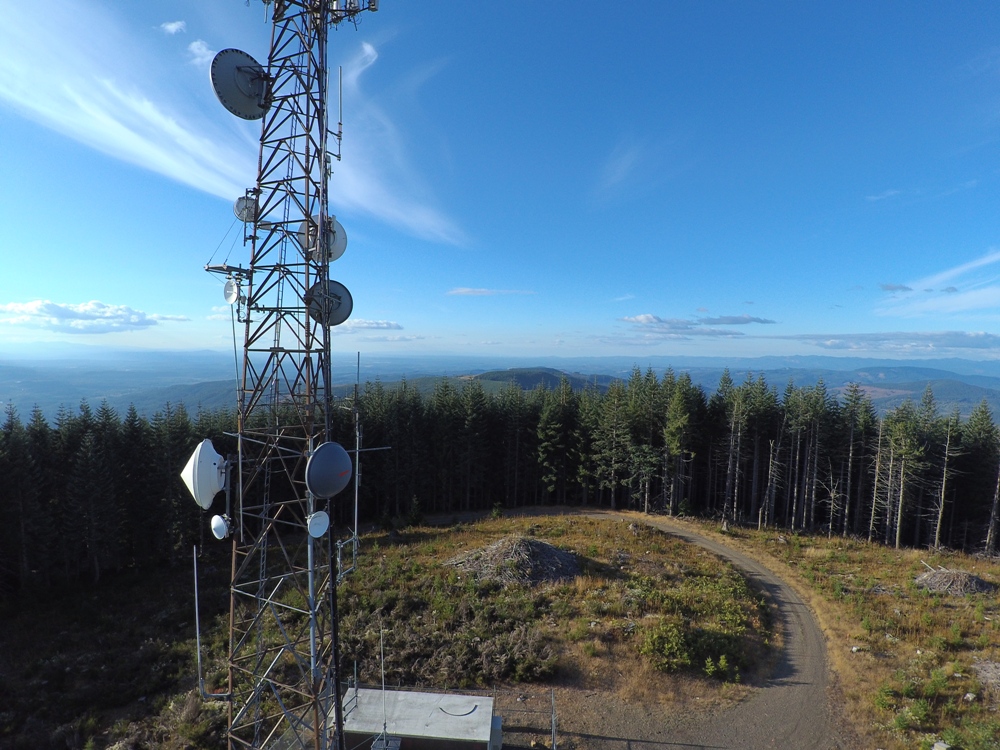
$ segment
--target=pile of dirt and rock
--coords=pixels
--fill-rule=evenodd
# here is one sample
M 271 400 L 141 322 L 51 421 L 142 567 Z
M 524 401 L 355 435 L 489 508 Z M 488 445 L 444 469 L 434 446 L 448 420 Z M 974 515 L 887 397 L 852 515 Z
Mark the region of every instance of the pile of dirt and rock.
M 990 661 L 976 661 L 972 664 L 972 668 L 976 671 L 978 679 L 986 688 L 994 690 L 1000 690 L 1000 662 Z
M 572 580 L 580 574 L 580 565 L 574 553 L 559 549 L 543 541 L 519 535 L 511 535 L 485 547 L 468 552 L 451 559 L 445 563 L 481 581 L 494 581 L 504 584 L 532 584 Z
M 984 580 L 973 574 L 965 571 L 940 568 L 942 569 L 926 572 L 916 577 L 915 582 L 917 586 L 927 589 L 932 592 L 959 595 L 984 592 L 991 592 L 996 589 L 996 585 Z

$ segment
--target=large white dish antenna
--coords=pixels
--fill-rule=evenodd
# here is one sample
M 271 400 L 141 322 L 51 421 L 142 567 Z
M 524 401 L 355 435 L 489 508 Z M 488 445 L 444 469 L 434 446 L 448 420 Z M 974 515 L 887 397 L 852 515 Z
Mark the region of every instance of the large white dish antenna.
M 328 261 L 332 262 L 340 258 L 346 250 L 347 244 L 347 237 L 345 229 L 335 217 L 331 215 L 328 222 L 324 242 Z M 318 241 L 315 235 L 319 226 L 319 217 L 313 215 L 312 222 L 304 221 L 300 224 L 297 235 L 298 242 L 304 250 L 308 251 L 313 260 L 321 261 L 322 257 L 318 251 Z
M 324 297 L 322 280 L 316 283 L 304 294 L 304 301 L 310 316 L 315 321 L 321 325 L 325 323 L 332 327 L 344 323 L 350 316 L 353 310 L 353 298 L 348 289 L 342 284 L 333 280 L 328 280 L 328 287 L 329 294 Z M 326 303 L 327 318 L 324 322 L 324 298 Z
M 225 462 L 222 456 L 216 452 L 210 440 L 204 439 L 195 449 L 181 473 L 181 478 L 200 507 L 206 510 L 210 507 L 214 498 L 225 486 Z
M 319 446 L 308 459 L 305 472 L 305 480 L 307 488 L 317 498 L 329 498 L 341 492 L 349 483 L 352 475 L 352 465 L 350 457 L 346 450 L 339 444 L 335 442 L 326 442 Z
M 250 120 L 261 119 L 267 109 L 268 79 L 263 67 L 247 53 L 240 50 L 230 48 L 220 51 L 213 59 L 210 70 L 210 76 L 214 91 L 221 104 L 231 113 L 243 119 Z

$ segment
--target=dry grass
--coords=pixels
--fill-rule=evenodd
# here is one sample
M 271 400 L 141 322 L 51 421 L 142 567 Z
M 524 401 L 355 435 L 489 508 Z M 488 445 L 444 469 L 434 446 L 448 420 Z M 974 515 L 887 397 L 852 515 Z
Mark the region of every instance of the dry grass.
M 344 652 L 358 660 L 362 681 L 371 681 L 379 664 L 368 653 L 371 639 L 354 629 L 377 615 L 385 625 L 387 668 L 390 683 L 454 688 L 460 678 L 468 687 L 496 685 L 489 675 L 478 676 L 476 664 L 459 662 L 464 651 L 453 647 L 468 635 L 479 639 L 468 653 L 488 648 L 486 631 L 473 620 L 444 622 L 441 612 L 472 613 L 487 606 L 500 613 L 516 612 L 518 624 L 539 635 L 535 645 L 544 645 L 555 658 L 552 672 L 531 679 L 559 687 L 574 687 L 610 692 L 627 701 L 651 705 L 680 704 L 692 707 L 727 704 L 743 696 L 769 663 L 773 644 L 769 611 L 734 568 L 699 549 L 646 526 L 578 516 L 491 519 L 447 528 L 414 528 L 398 537 L 368 537 L 360 566 L 367 570 L 364 577 L 349 582 L 344 598 Z M 691 650 L 688 664 L 669 672 L 654 667 L 655 653 L 647 654 L 651 635 L 674 623 Z M 425 647 L 435 642 L 435 631 L 452 634 L 438 643 L 434 653 L 416 651 L 413 640 Z M 396 616 L 396 592 L 406 591 L 406 612 Z M 406 665 L 390 663 L 396 651 L 410 655 Z M 503 617 L 490 615 L 491 633 Z M 711 674 L 706 674 L 706 655 L 711 654 Z M 509 676 L 498 684 L 509 684 L 519 678 Z
M 989 666 L 977 671 L 976 666 L 1000 662 L 1000 604 L 991 592 L 1000 580 L 1000 563 L 952 553 L 892 549 L 858 540 L 732 529 L 723 536 L 713 524 L 699 523 L 699 530 L 748 552 L 789 581 L 814 612 L 828 639 L 828 658 L 845 702 L 843 713 L 874 746 L 885 748 L 931 747 L 934 740 L 945 740 L 954 747 L 969 750 L 996 750 L 1000 745 L 1000 721 L 997 714 L 999 693 L 986 676 L 994 674 Z M 917 582 L 932 567 L 935 572 L 922 580 L 949 587 L 957 593 L 930 590 Z

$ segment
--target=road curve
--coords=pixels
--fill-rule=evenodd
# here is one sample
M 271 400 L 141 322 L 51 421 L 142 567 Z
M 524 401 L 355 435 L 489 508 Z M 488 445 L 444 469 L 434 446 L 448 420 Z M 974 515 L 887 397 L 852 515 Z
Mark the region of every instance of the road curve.
M 778 610 L 775 625 L 784 631 L 784 648 L 768 681 L 756 689 L 754 695 L 732 708 L 697 721 L 680 723 L 669 738 L 661 738 L 654 744 L 661 748 L 727 748 L 743 750 L 762 750 L 769 748 L 812 750 L 841 750 L 848 748 L 832 720 L 824 635 L 807 606 L 792 588 L 770 570 L 746 555 L 692 530 L 686 525 L 668 518 L 608 512 L 593 515 L 624 518 L 643 523 L 703 548 L 729 561 L 741 570 L 756 587 L 766 592 Z M 644 744 L 639 737 L 632 747 Z

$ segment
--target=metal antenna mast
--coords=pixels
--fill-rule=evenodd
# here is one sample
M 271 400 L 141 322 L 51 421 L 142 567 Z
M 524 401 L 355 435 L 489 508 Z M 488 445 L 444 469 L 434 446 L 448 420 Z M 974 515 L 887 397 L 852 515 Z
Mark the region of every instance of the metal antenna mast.
M 327 190 L 332 158 L 339 158 L 340 128 L 330 129 L 327 54 L 329 28 L 377 7 L 377 0 L 273 0 L 271 49 L 265 66 L 239 50 L 222 50 L 212 63 L 212 81 L 222 105 L 242 119 L 262 119 L 257 183 L 234 206 L 251 247 L 250 266 L 206 266 L 206 270 L 227 276 L 225 295 L 246 328 L 238 401 L 238 457 L 224 461 L 205 440 L 182 473 L 198 504 L 207 510 L 220 490 L 226 489 L 226 514 L 212 518 L 212 532 L 219 538 L 233 537 L 228 693 L 207 696 L 229 700 L 229 748 L 341 748 L 343 740 L 338 685 L 336 553 L 329 527 L 328 499 L 349 484 L 352 464 L 345 450 L 331 440 L 330 327 L 346 321 L 354 304 L 346 288 L 330 278 L 330 265 L 346 248 L 346 233 L 329 211 Z M 338 152 L 330 155 L 331 138 Z

